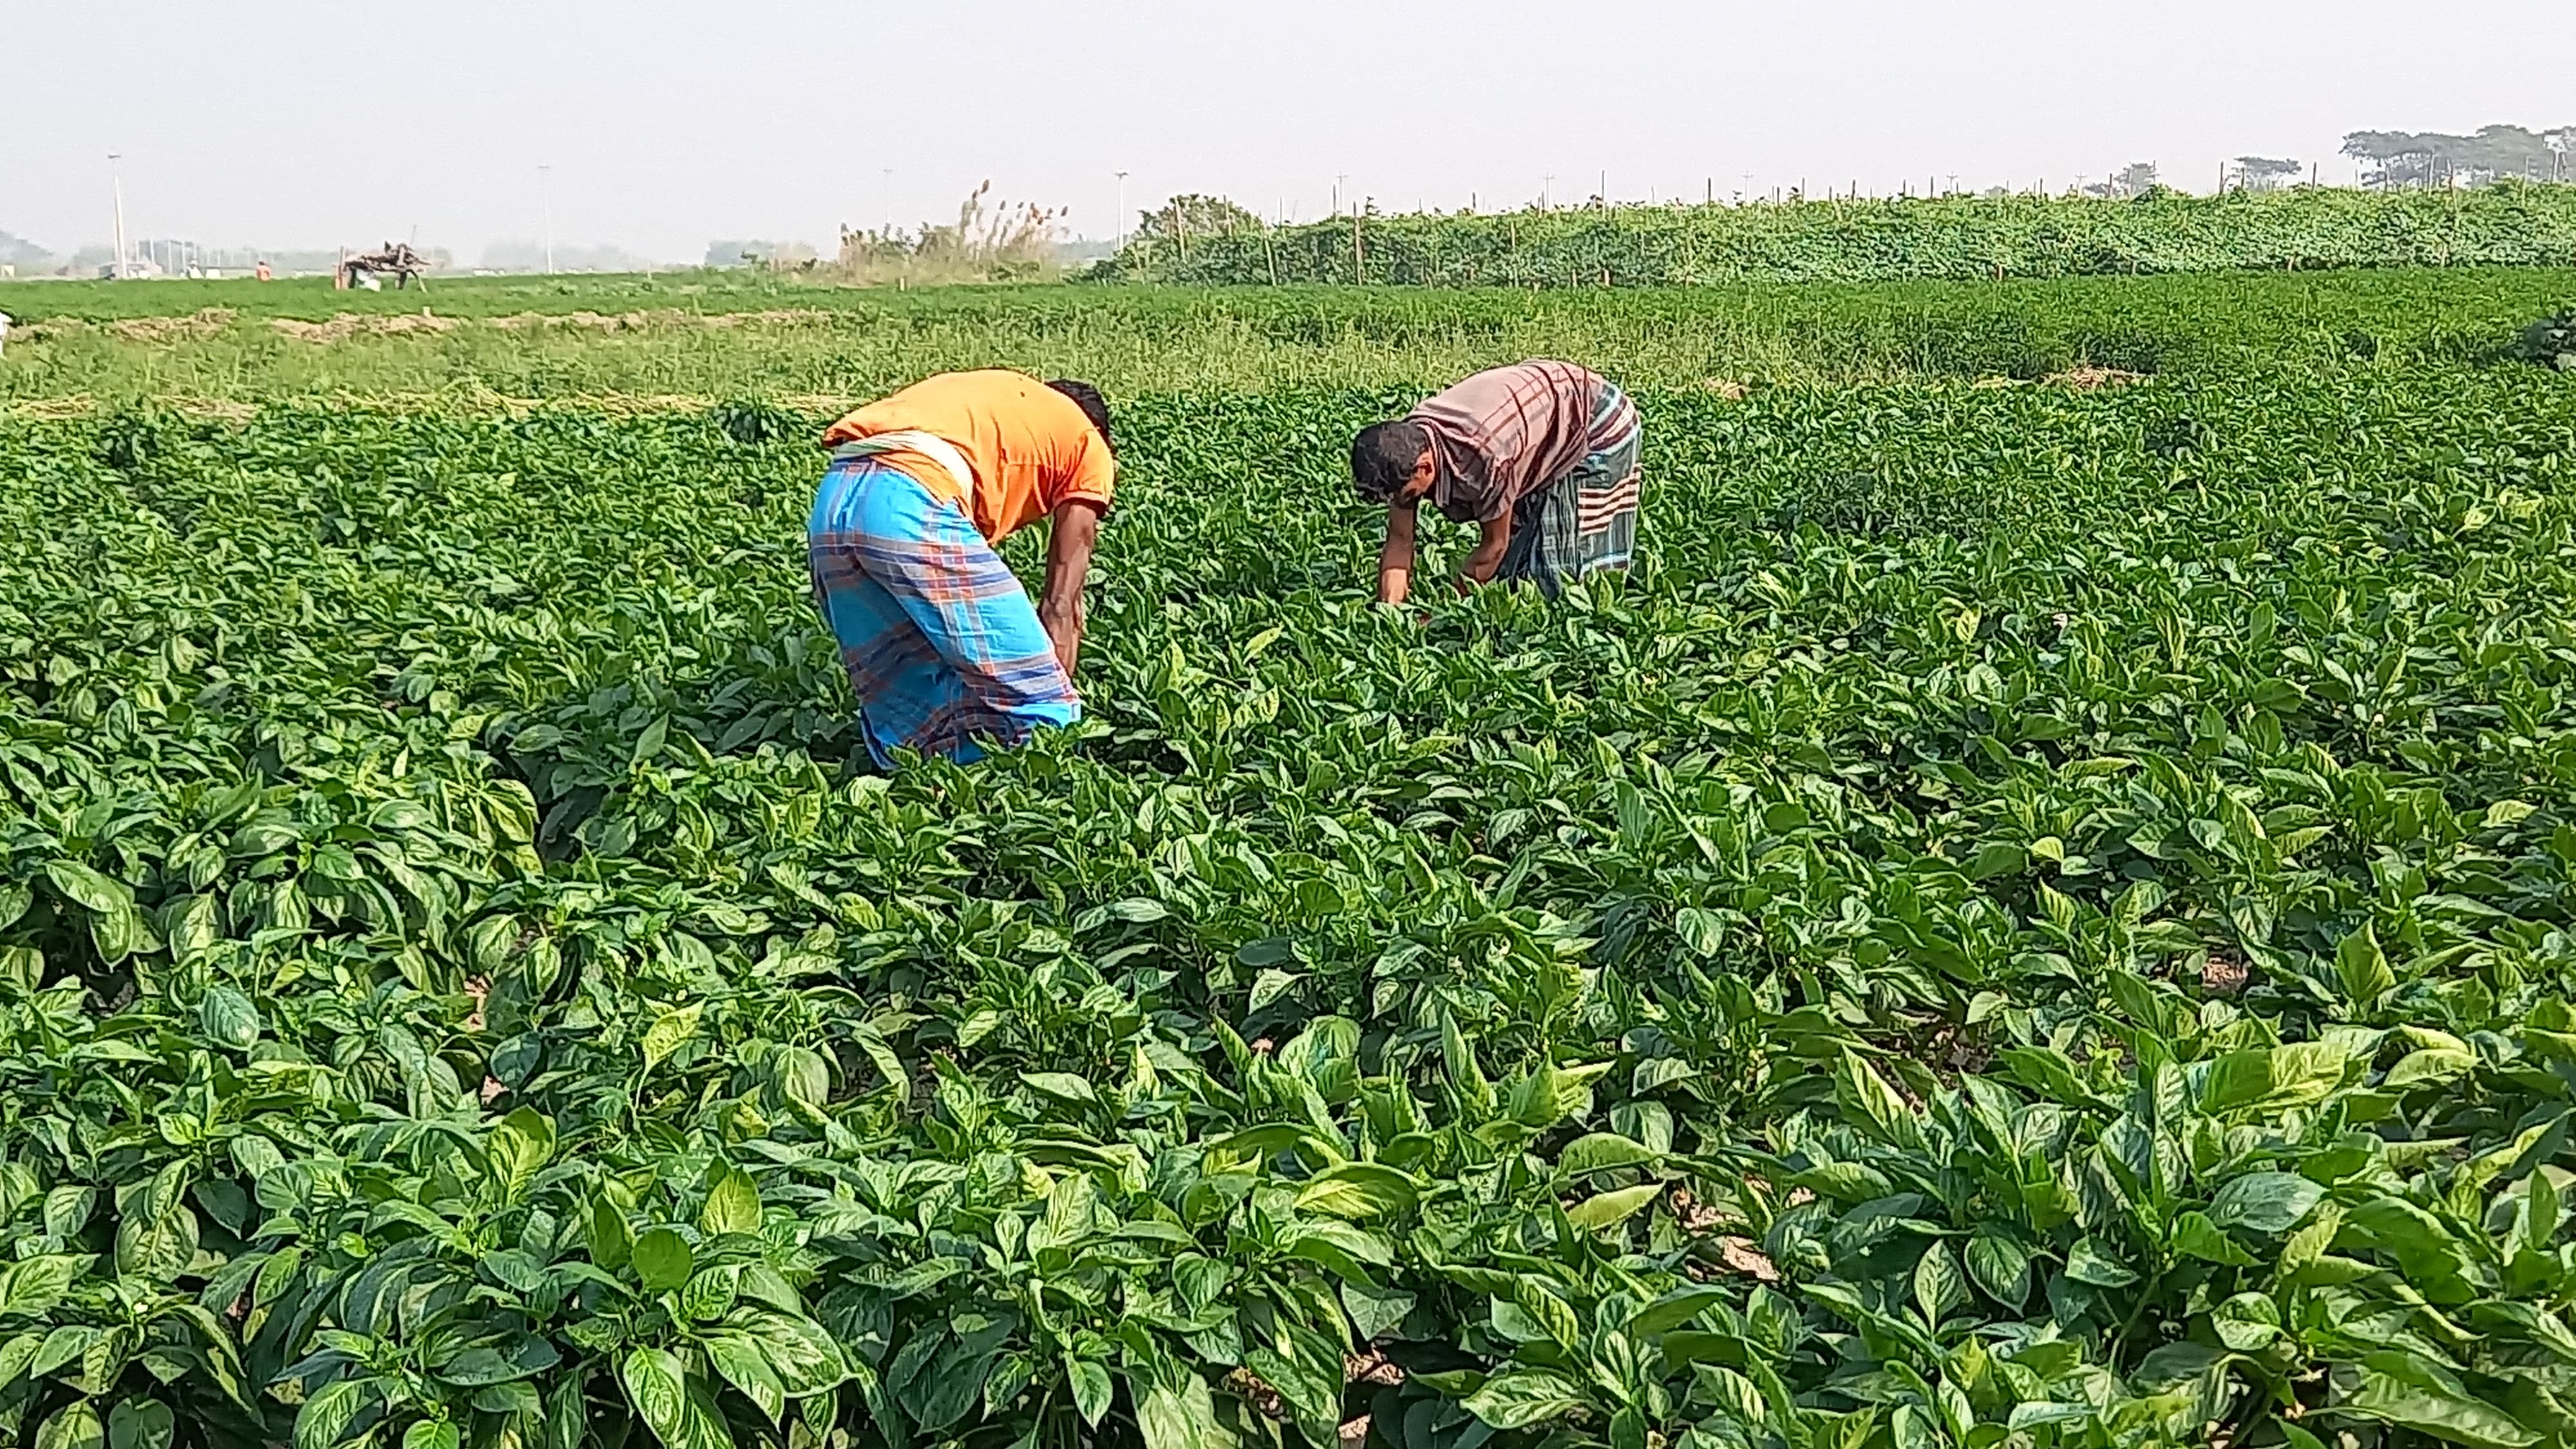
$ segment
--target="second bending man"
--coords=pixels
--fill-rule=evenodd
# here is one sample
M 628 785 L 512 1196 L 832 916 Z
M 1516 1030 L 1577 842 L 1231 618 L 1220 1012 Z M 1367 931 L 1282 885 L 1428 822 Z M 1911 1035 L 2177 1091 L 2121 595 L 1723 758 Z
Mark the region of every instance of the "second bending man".
M 1559 360 L 1534 360 L 1480 372 L 1421 403 L 1404 419 L 1365 427 L 1354 440 L 1351 463 L 1360 496 L 1389 507 L 1378 594 L 1381 603 L 1403 603 L 1417 566 L 1418 505 L 1426 498 L 1453 522 L 1479 524 L 1481 539 L 1460 569 L 1459 591 L 1494 580 L 1526 581 L 1553 598 L 1566 580 L 1628 565 L 1634 548 L 1639 502 L 1640 421 L 1624 391 L 1588 369 Z

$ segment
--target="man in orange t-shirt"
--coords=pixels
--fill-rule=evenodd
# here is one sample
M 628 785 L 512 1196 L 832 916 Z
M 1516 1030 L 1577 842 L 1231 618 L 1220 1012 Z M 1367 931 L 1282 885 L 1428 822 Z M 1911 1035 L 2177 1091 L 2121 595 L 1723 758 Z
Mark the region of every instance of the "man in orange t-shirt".
M 966 761 L 979 757 L 983 738 L 1017 746 L 1042 725 L 1066 725 L 1081 717 L 1072 681 L 1084 626 L 1082 593 L 1100 518 L 1110 506 L 1115 473 L 1105 402 L 1089 385 L 987 370 L 934 376 L 845 416 L 823 438 L 833 457 L 809 517 L 809 560 L 818 602 L 840 644 L 873 758 L 889 767 L 899 747 Z M 1036 605 L 994 549 L 1003 538 L 1040 519 L 1053 520 L 1045 584 Z

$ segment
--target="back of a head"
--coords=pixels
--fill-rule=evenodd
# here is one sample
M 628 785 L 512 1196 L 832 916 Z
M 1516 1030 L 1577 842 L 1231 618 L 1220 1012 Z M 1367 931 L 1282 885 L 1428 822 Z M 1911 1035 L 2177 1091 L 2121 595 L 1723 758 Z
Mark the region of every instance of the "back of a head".
M 1114 455 L 1115 445 L 1111 430 L 1109 414 L 1105 399 L 1098 389 L 1089 383 L 1066 379 L 1050 380 L 1047 386 L 1074 401 L 1097 430 Z
M 1369 425 L 1356 434 L 1350 455 L 1355 487 L 1362 498 L 1371 502 L 1388 502 L 1407 484 L 1430 442 L 1428 432 L 1418 422 L 1405 419 Z

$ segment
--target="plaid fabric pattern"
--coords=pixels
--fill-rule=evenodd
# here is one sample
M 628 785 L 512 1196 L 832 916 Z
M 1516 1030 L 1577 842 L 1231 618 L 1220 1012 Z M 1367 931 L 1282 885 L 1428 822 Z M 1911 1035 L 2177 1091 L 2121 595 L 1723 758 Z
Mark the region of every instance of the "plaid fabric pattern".
M 1641 498 L 1641 424 L 1632 404 L 1617 386 L 1604 382 L 1589 434 L 1594 447 L 1571 471 L 1521 499 L 1497 579 L 1529 582 L 1551 599 L 1559 594 L 1563 583 L 1602 570 L 1626 569 L 1633 555 Z
M 1446 517 L 1457 523 L 1490 521 L 1580 467 L 1588 456 L 1607 450 L 1636 425 L 1634 411 L 1624 394 L 1596 373 L 1572 363 L 1541 359 L 1481 371 L 1418 404 L 1409 417 L 1430 430 L 1440 465 L 1430 501 Z
M 1018 746 L 1041 725 L 1066 725 L 1080 718 L 1079 700 L 1021 583 L 956 503 L 936 496 L 911 476 L 871 458 L 835 463 L 822 480 L 809 521 L 809 563 L 817 602 L 836 637 L 860 707 L 863 732 L 879 767 L 892 767 L 894 750 L 908 748 L 965 762 L 981 757 L 983 740 Z

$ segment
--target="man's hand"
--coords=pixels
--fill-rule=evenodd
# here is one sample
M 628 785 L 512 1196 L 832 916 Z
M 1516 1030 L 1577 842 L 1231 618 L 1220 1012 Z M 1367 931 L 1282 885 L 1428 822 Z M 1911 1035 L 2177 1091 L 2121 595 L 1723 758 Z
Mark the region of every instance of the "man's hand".
M 1513 528 L 1513 506 L 1507 502 L 1495 517 L 1482 522 L 1478 545 L 1462 564 L 1455 586 L 1462 597 L 1476 586 L 1489 582 L 1496 575 L 1507 552 Z
M 1418 504 L 1413 500 L 1400 500 L 1390 505 L 1387 531 L 1380 558 L 1378 600 L 1382 605 L 1401 605 L 1407 597 L 1417 557 Z
M 1075 497 L 1060 504 L 1053 515 L 1045 581 L 1038 614 L 1068 679 L 1074 674 L 1085 625 L 1084 587 L 1104 506 L 1094 500 Z

